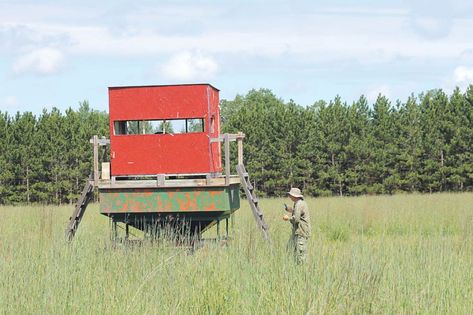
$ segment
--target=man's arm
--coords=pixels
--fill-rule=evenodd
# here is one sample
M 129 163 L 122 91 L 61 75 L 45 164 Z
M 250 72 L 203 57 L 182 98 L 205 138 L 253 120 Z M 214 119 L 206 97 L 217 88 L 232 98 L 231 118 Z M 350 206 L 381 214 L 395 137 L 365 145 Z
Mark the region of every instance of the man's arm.
M 284 204 L 285 208 L 285 212 L 286 211 L 290 213 L 293 213 L 293 208 L 289 206 L 286 205 L 288 204 Z
M 292 217 L 290 218 L 290 222 L 294 224 L 298 224 L 300 222 L 301 214 L 301 208 L 300 203 L 296 203 L 294 210 L 292 213 Z

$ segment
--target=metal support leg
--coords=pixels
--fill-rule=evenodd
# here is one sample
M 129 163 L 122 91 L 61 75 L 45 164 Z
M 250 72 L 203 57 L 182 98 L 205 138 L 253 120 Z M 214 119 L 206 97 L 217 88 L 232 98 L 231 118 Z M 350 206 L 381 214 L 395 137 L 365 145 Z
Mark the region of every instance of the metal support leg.
M 125 226 L 125 231 L 126 235 L 125 236 L 125 240 L 128 240 L 129 238 L 129 225 L 127 222 Z

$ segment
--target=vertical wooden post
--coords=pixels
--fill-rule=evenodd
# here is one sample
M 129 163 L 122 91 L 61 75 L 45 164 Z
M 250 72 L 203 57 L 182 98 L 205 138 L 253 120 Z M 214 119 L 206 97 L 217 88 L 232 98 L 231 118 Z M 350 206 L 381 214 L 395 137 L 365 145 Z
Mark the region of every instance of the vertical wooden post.
M 241 132 L 239 132 L 237 137 L 238 153 L 238 165 L 243 165 L 243 133 Z
M 112 232 L 111 237 L 112 241 L 116 242 L 118 238 L 117 221 L 115 221 L 113 217 L 111 218 L 112 222 L 112 229 L 111 234 Z
M 227 216 L 226 221 L 226 239 L 228 239 L 229 235 L 229 220 Z
M 228 186 L 230 182 L 230 155 L 229 138 L 229 134 L 224 134 L 224 139 L 225 159 L 225 185 Z
M 98 160 L 98 137 L 99 136 L 95 135 L 93 137 L 93 156 L 94 178 L 94 186 L 97 186 L 98 184 L 99 177 Z

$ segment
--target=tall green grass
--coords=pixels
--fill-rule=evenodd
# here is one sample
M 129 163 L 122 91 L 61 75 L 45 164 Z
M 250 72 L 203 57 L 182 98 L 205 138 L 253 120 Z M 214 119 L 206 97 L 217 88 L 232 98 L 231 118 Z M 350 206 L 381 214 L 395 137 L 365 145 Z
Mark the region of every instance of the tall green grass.
M 272 244 L 268 247 L 257 230 L 247 203 L 242 199 L 242 207 L 236 214 L 232 240 L 225 246 L 209 244 L 191 254 L 186 249 L 145 243 L 141 246 L 114 246 L 109 239 L 109 221 L 99 214 L 97 205 L 90 206 L 73 242 L 68 245 L 64 240 L 64 229 L 72 208 L 45 206 L 23 207 L 0 207 L 0 313 L 13 314 L 159 314 L 308 314 L 379 313 L 468 314 L 473 312 L 473 194 L 436 194 L 341 198 L 307 199 L 311 212 L 313 235 L 309 242 L 308 262 L 302 266 L 296 266 L 285 250 L 290 231 L 289 223 L 282 221 L 284 199 L 262 199 L 261 206 L 271 229 Z M 213 236 L 216 231 L 209 231 L 208 235 Z

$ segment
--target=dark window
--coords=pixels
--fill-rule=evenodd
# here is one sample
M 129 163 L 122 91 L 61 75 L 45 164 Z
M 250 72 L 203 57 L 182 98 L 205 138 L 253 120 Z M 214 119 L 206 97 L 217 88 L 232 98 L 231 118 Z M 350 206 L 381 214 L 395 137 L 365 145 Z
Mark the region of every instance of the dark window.
M 192 118 L 190 119 L 181 119 L 159 120 L 140 120 L 118 121 L 114 121 L 114 134 L 117 135 L 152 134 L 174 134 L 189 133 L 204 132 L 204 120 L 201 118 Z
M 197 118 L 193 119 L 187 119 L 187 132 L 189 133 L 200 132 L 204 132 L 204 124 L 203 122 L 204 120 L 200 118 Z
M 117 135 L 125 135 L 127 134 L 126 130 L 126 121 L 115 121 L 114 124 L 114 134 Z

